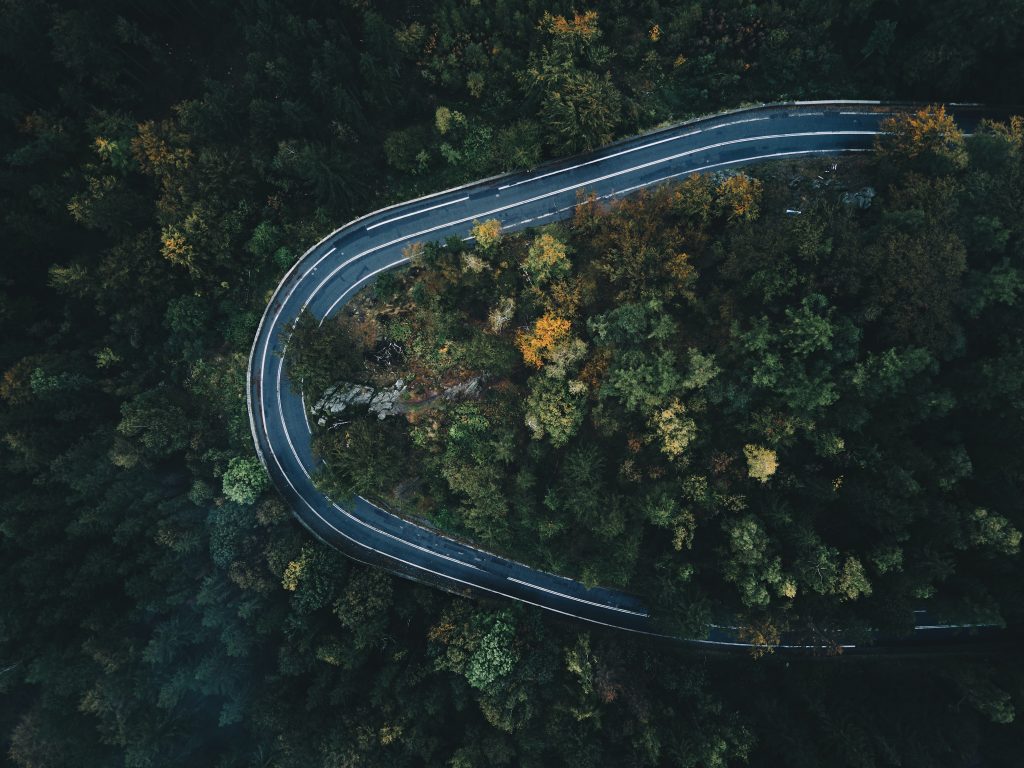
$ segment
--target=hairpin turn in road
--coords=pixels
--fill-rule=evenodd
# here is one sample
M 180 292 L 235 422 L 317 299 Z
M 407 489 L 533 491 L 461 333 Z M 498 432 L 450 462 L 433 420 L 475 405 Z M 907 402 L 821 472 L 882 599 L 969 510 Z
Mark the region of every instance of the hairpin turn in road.
M 755 107 L 684 123 L 530 171 L 489 179 L 380 210 L 342 226 L 307 251 L 281 280 L 263 316 L 250 354 L 247 394 L 251 426 L 258 453 L 271 478 L 302 523 L 319 539 L 359 560 L 407 577 L 453 591 L 506 597 L 600 625 L 656 636 L 651 617 L 638 597 L 611 589 L 595 588 L 482 551 L 399 518 L 361 498 L 340 505 L 318 490 L 311 477 L 320 463 L 313 453 L 302 393 L 294 390 L 285 372 L 289 327 L 304 310 L 323 320 L 338 312 L 348 299 L 380 273 L 404 265 L 403 250 L 409 243 L 467 236 L 474 220 L 499 219 L 505 232 L 542 224 L 571 215 L 581 191 L 607 200 L 684 176 L 770 160 L 870 151 L 882 120 L 900 108 L 873 102 L 800 102 Z M 744 646 L 732 628 L 711 626 L 707 638 L 686 641 L 724 647 Z M 962 628 L 933 623 L 924 612 L 918 612 L 915 635 L 929 641 Z M 963 129 L 970 130 L 979 118 L 973 107 L 950 108 Z

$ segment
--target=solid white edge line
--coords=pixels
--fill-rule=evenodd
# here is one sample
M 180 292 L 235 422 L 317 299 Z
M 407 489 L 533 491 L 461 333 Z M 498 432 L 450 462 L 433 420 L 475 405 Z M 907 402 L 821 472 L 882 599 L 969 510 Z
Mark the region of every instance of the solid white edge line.
M 772 119 L 767 116 L 732 121 L 671 136 L 580 163 L 576 165 L 552 171 L 502 186 L 498 186 L 499 191 L 535 182 L 548 177 L 598 163 L 602 163 L 615 158 L 665 143 L 679 140 L 699 134 L 713 131 L 736 125 Z
M 628 194 L 642 188 L 659 184 L 671 179 L 729 165 L 744 164 L 772 158 L 809 154 L 844 154 L 856 152 L 863 152 L 872 150 L 852 148 L 854 149 L 832 149 L 804 150 L 764 154 L 738 160 L 726 161 L 704 166 L 694 169 L 664 176 L 654 180 L 605 195 L 602 199 Z
M 464 202 L 470 199 L 469 195 L 453 200 L 447 201 L 425 208 L 420 209 L 365 227 L 367 231 L 401 220 L 424 213 L 456 203 Z
M 312 436 L 312 431 L 311 426 L 308 419 L 306 406 L 304 399 L 304 390 L 300 388 L 300 399 L 302 404 L 303 416 L 307 429 Z
M 397 541 L 409 547 L 429 554 L 436 557 L 476 570 L 482 570 L 477 566 L 443 554 L 404 539 L 365 521 L 331 501 L 333 507 L 346 516 L 367 528 L 379 534 Z
M 282 351 L 277 369 L 277 378 L 276 387 L 278 416 L 289 447 L 296 462 L 311 484 L 315 485 L 307 469 L 293 444 L 283 412 L 283 405 L 281 395 L 281 379 L 288 342 L 286 342 Z M 450 557 L 404 540 L 378 528 L 360 519 L 343 509 L 323 494 L 326 499 L 338 510 L 360 524 L 380 534 L 387 536 L 408 546 L 428 553 L 440 558 L 456 562 L 476 570 L 480 570 L 477 566 L 459 561 Z M 293 489 L 298 493 L 293 484 Z
M 267 462 L 259 439 L 252 399 L 253 390 L 252 383 L 253 366 L 269 311 L 276 302 L 283 307 L 294 291 L 295 285 L 285 292 L 285 287 L 303 262 L 332 239 L 347 231 L 353 231 L 356 226 L 374 216 L 409 205 L 439 198 L 445 195 L 472 188 L 488 182 L 514 177 L 514 173 L 495 175 L 424 195 L 418 198 L 390 204 L 369 213 L 358 216 L 341 225 L 308 248 L 282 276 L 272 294 L 267 308 L 259 321 L 250 351 L 246 375 L 246 399 L 250 425 L 258 458 L 267 467 Z M 687 120 L 623 139 L 612 144 L 624 144 L 660 135 L 667 131 L 678 130 L 690 125 L 696 125 L 727 116 L 766 110 L 797 108 L 808 102 L 790 101 L 786 102 L 769 102 L 744 106 L 710 115 L 699 115 Z M 881 101 L 867 100 L 834 99 L 825 103 L 837 106 L 845 104 L 881 104 Z M 916 103 L 887 102 L 887 107 L 909 109 L 921 105 Z M 972 104 L 951 102 L 951 106 Z
M 602 603 L 598 603 L 593 601 L 571 595 L 566 594 L 509 576 L 506 576 L 506 580 L 563 598 L 628 614 L 649 618 L 649 614 L 645 612 L 640 612 Z
M 289 447 L 299 466 L 307 477 L 312 482 L 311 478 L 303 463 L 299 457 L 290 436 L 287 423 L 283 415 L 283 405 L 281 401 L 281 375 L 283 368 L 283 363 L 288 345 L 286 341 L 279 360 L 277 375 L 277 383 L 276 390 L 280 423 L 285 434 Z M 606 176 L 590 182 L 591 183 L 609 178 L 613 178 L 636 170 L 642 168 L 668 161 L 684 156 L 694 154 L 698 151 L 705 151 L 707 149 L 734 143 L 744 143 L 753 139 L 738 139 L 720 143 L 696 150 L 690 150 L 662 160 L 648 162 L 632 168 L 606 175 Z M 325 320 L 330 314 L 344 299 L 349 294 L 365 282 L 378 274 L 408 261 L 406 257 L 371 272 L 363 276 L 346 289 L 332 305 L 324 316 Z M 339 267 L 332 271 L 330 275 L 321 282 L 303 304 L 303 310 L 312 302 L 316 295 L 326 284 L 332 278 L 345 267 L 362 257 L 370 253 L 381 249 L 401 240 L 401 239 L 372 249 L 369 249 L 361 254 L 349 258 Z M 756 137 L 759 138 L 790 138 L 794 136 L 811 135 L 839 135 L 852 134 L 856 135 L 872 133 L 875 132 L 862 131 L 840 132 L 828 131 L 830 132 L 803 132 L 796 134 L 779 134 L 769 137 Z M 549 193 L 526 200 L 514 205 L 504 206 L 505 209 L 528 204 L 537 200 L 552 196 L 554 194 L 561 194 L 584 185 L 577 185 L 559 191 L 555 193 Z M 470 217 L 467 219 L 457 220 L 431 228 L 431 231 L 435 231 L 463 223 L 476 217 Z M 332 247 L 331 251 L 326 254 L 317 261 L 313 268 L 305 272 L 299 283 L 313 271 L 334 249 Z M 581 601 L 607 609 L 618 610 L 625 610 L 616 608 L 612 606 L 602 606 L 600 604 L 580 599 Z M 264 361 L 266 352 L 269 347 L 269 343 L 271 336 L 269 336 L 264 351 Z M 738 161 L 731 161 L 717 165 L 731 164 L 744 161 L 740 160 Z M 271 324 L 270 334 L 272 334 L 276 322 Z M 360 520 L 346 511 L 345 513 L 355 520 Z M 699 172 L 699 170 L 691 170 L 690 173 Z M 652 182 L 647 182 L 644 186 L 649 186 Z M 269 432 L 266 433 L 269 441 Z M 490 214 L 478 214 L 484 216 Z M 629 613 L 636 613 L 629 611 L 625 611 Z M 776 153 L 777 156 L 782 153 Z M 447 558 L 447 556 L 438 556 Z
M 296 495 L 318 519 L 345 539 L 362 548 L 374 552 L 388 560 L 395 561 L 416 569 L 438 576 L 444 581 L 453 581 L 464 585 L 473 589 L 477 589 L 578 620 L 597 625 L 647 636 L 700 645 L 730 647 L 753 647 L 748 643 L 740 643 L 705 639 L 681 638 L 674 636 L 601 621 L 592 618 L 571 613 L 488 587 L 472 583 L 451 575 L 440 573 L 421 565 L 407 561 L 392 554 L 383 552 L 350 536 L 335 526 L 318 512 L 293 485 L 276 456 L 272 454 L 283 477 Z M 805 649 L 812 648 L 822 648 L 827 646 L 787 645 L 778 645 L 772 647 Z M 854 648 L 854 645 L 845 645 L 841 648 Z

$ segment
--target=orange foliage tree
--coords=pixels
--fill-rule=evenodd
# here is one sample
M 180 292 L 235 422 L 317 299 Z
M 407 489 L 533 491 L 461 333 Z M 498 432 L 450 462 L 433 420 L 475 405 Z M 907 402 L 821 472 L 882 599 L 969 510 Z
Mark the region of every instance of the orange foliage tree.
M 928 154 L 951 161 L 956 166 L 964 166 L 967 160 L 963 133 L 942 105 L 926 107 L 914 113 L 905 113 L 892 116 L 881 122 L 882 132 L 876 140 L 877 148 L 883 152 L 910 159 Z
M 545 12 L 542 18 L 540 26 L 553 35 L 577 38 L 587 42 L 599 35 L 599 29 L 597 25 L 598 13 L 592 9 L 583 13 L 575 12 L 571 20 L 561 15 L 554 15 L 549 12 Z
M 719 202 L 729 214 L 730 218 L 745 220 L 752 220 L 756 218 L 759 212 L 759 207 L 763 185 L 761 181 L 742 174 L 731 176 L 718 185 Z
M 539 369 L 543 365 L 542 354 L 550 350 L 568 337 L 570 326 L 570 321 L 556 316 L 550 313 L 546 313 L 537 320 L 531 332 L 518 332 L 516 342 L 526 364 Z

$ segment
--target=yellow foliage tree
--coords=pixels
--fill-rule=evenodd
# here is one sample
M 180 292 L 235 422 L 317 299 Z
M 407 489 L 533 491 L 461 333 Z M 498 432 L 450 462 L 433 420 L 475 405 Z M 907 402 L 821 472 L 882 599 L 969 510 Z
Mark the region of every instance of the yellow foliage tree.
M 516 342 L 526 364 L 539 369 L 543 364 L 542 356 L 568 337 L 570 326 L 570 321 L 547 313 L 536 321 L 532 330 L 528 332 L 521 332 L 517 334 Z
M 192 150 L 180 145 L 184 144 L 187 138 L 184 134 L 174 131 L 169 122 L 163 122 L 158 126 L 152 120 L 138 125 L 137 136 L 132 139 L 131 146 L 133 155 L 144 171 L 153 175 L 164 176 L 187 169 L 192 162 Z
M 471 233 L 479 247 L 486 250 L 500 242 L 502 227 L 501 222 L 497 219 L 491 219 L 481 222 L 474 222 Z
M 748 476 L 764 483 L 776 472 L 778 465 L 777 455 L 774 450 L 753 444 L 743 446 L 748 465 Z
M 730 218 L 735 218 L 743 220 L 752 220 L 756 218 L 759 212 L 759 207 L 763 186 L 761 181 L 742 174 L 737 174 L 722 181 L 718 186 L 719 203 L 729 214 Z
M 298 589 L 303 574 L 309 566 L 311 561 L 311 553 L 309 549 L 304 547 L 301 552 L 299 557 L 295 560 L 290 561 L 286 566 L 282 576 L 282 585 L 284 589 L 294 592 Z
M 165 258 L 172 263 L 184 266 L 190 266 L 194 258 L 194 249 L 188 241 L 185 233 L 176 225 L 169 225 L 162 231 L 162 253 Z
M 916 112 L 895 115 L 884 120 L 881 125 L 882 133 L 876 139 L 876 147 L 884 153 L 890 153 L 910 159 L 929 154 L 951 161 L 955 167 L 963 167 L 967 161 L 963 134 L 952 118 L 941 105 L 926 107 Z
M 530 276 L 539 283 L 545 282 L 553 277 L 559 277 L 567 274 L 571 266 L 568 256 L 568 250 L 567 246 L 550 233 L 542 233 L 533 241 L 523 262 L 523 267 Z
M 449 108 L 445 106 L 439 106 L 435 112 L 435 125 L 439 133 L 443 135 L 454 127 L 465 125 L 465 116 L 460 112 Z
M 210 248 L 210 232 L 207 223 L 208 211 L 198 208 L 189 212 L 183 221 L 165 226 L 161 232 L 162 254 L 169 262 L 186 268 L 194 275 L 200 274 L 201 270 L 197 258 L 205 247 Z
M 584 41 L 590 41 L 599 35 L 598 20 L 598 12 L 593 10 L 589 10 L 582 13 L 575 12 L 571 20 L 561 15 L 554 15 L 549 12 L 545 12 L 540 23 L 541 28 L 554 35 L 574 38 Z
M 777 626 L 770 620 L 754 621 L 739 628 L 737 633 L 740 640 L 747 643 L 751 646 L 751 655 L 756 659 L 772 653 L 781 641 L 781 633 Z
M 678 400 L 673 400 L 666 409 L 657 410 L 652 419 L 659 438 L 662 452 L 670 459 L 674 460 L 683 455 L 687 447 L 695 438 L 697 434 L 696 424 L 686 413 L 685 406 Z

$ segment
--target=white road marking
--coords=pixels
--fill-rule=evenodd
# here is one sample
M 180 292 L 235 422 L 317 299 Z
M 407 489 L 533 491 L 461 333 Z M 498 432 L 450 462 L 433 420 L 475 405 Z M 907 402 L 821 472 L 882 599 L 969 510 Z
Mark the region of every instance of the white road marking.
M 365 227 L 367 231 L 404 219 L 421 214 L 456 203 L 464 202 L 470 199 L 468 195 L 458 199 L 447 201 L 425 208 L 420 209 Z
M 882 101 L 876 100 L 807 100 L 792 102 L 796 105 L 803 105 L 807 106 L 812 105 L 831 105 L 843 103 L 844 104 L 861 104 L 880 105 Z
M 403 258 L 382 267 L 364 276 L 358 280 L 342 293 L 326 312 L 321 320 L 320 325 L 324 322 L 324 319 L 328 318 L 334 310 L 345 298 L 350 293 L 357 287 L 368 280 L 380 273 L 410 261 L 410 258 Z
M 436 557 L 476 570 L 482 570 L 474 565 L 435 551 L 399 537 L 385 530 L 379 528 L 359 518 L 332 501 L 332 506 L 344 515 L 379 534 L 392 539 L 411 548 L 424 552 L 432 556 Z
M 509 576 L 505 578 L 509 581 L 560 597 L 595 606 L 628 614 L 649 618 L 649 613 L 635 611 L 607 604 L 597 602 L 566 594 Z
M 612 173 L 586 183 L 590 184 L 632 172 L 638 169 L 665 162 L 708 149 L 730 144 L 762 139 L 824 134 L 833 135 L 847 132 L 803 132 L 795 134 L 778 134 L 771 137 L 755 137 L 732 140 L 681 153 L 671 157 L 648 162 L 635 167 Z M 396 239 L 351 257 L 336 268 L 321 282 L 307 298 L 303 305 L 303 310 L 308 306 L 323 287 L 340 271 L 357 260 L 373 252 L 405 240 L 472 220 L 478 217 L 474 216 L 439 225 L 416 235 Z M 298 455 L 290 436 L 287 422 L 284 418 L 280 387 L 283 362 L 287 348 L 287 341 L 281 354 L 277 371 L 277 382 L 276 390 L 280 422 L 293 455 L 306 477 L 312 482 L 310 475 Z M 408 261 L 403 258 L 378 269 L 362 277 L 350 286 L 335 301 L 321 319 L 321 324 L 346 296 L 362 284 L 376 275 Z M 476 216 L 484 216 L 523 205 L 585 186 L 582 184 L 569 187 L 500 208 Z M 299 284 L 309 275 L 336 249 L 332 247 L 298 280 Z M 280 312 L 269 330 L 262 358 L 263 365 L 265 370 L 266 354 L 273 336 L 276 319 L 280 319 Z M 282 304 L 282 308 L 297 286 L 296 284 Z M 864 131 L 848 132 L 856 134 L 873 133 Z M 265 413 L 261 404 L 261 411 L 266 426 Z M 269 443 L 269 431 L 265 430 Z M 444 203 L 433 208 L 444 207 Z M 552 211 L 544 216 L 552 215 Z
M 805 150 L 765 154 L 739 160 L 735 160 L 712 164 L 689 170 L 664 176 L 654 180 L 608 194 L 604 198 L 628 194 L 641 188 L 655 185 L 671 179 L 729 165 L 744 164 L 757 161 L 779 157 L 809 154 L 831 154 L 872 151 L 868 149 L 821 149 L 819 150 Z
M 346 511 L 332 501 L 332 506 L 353 520 L 371 530 L 400 542 L 412 548 L 420 550 L 439 558 L 451 561 L 475 570 L 481 570 L 476 566 L 456 559 L 402 539 L 378 528 Z M 281 397 L 281 374 L 283 367 L 283 362 L 287 348 L 286 341 L 277 369 L 277 384 L 276 388 L 278 411 L 278 415 L 293 457 L 311 484 L 313 483 L 312 479 L 304 464 L 299 456 L 291 438 L 283 412 L 283 405 Z M 298 493 L 294 486 L 289 479 L 289 484 Z M 288 480 L 287 476 L 281 466 L 282 472 Z M 324 493 L 324 497 L 330 500 Z
M 318 519 L 345 539 L 362 548 L 376 553 L 388 560 L 395 561 L 416 569 L 430 573 L 446 581 L 451 581 L 547 610 L 556 613 L 600 625 L 632 632 L 639 634 L 667 639 L 678 639 L 671 636 L 630 627 L 611 624 L 546 606 L 484 586 L 466 581 L 457 577 L 435 571 L 419 564 L 407 561 L 390 553 L 386 553 L 356 539 L 338 528 L 317 511 L 295 487 L 276 455 L 271 452 L 281 474 L 298 498 Z M 695 642 L 700 644 L 727 645 L 716 641 L 696 640 L 686 642 Z
M 302 405 L 303 417 L 308 431 L 312 436 L 312 430 L 308 419 L 304 397 L 304 391 L 301 387 L 301 382 L 300 384 L 300 398 Z
M 499 191 L 530 183 L 555 175 L 605 161 L 665 143 L 679 140 L 703 133 L 721 129 L 739 124 L 755 122 L 771 119 L 765 116 L 733 121 L 701 129 L 697 129 L 684 133 L 678 134 L 633 147 L 569 167 L 555 170 L 516 182 L 498 187 Z
M 280 422 L 293 456 L 308 479 L 312 479 L 298 455 L 290 436 L 287 423 L 283 414 L 283 405 L 281 401 L 280 380 L 283 363 L 287 348 L 287 342 L 281 354 L 281 362 L 278 366 L 277 377 L 277 394 Z M 387 532 L 374 527 L 335 504 L 334 507 L 350 518 L 379 533 L 440 558 L 452 561 L 473 569 L 481 570 L 476 566 L 406 541 Z M 380 273 L 386 271 L 409 261 L 409 258 L 403 258 L 375 270 L 363 276 L 349 286 L 334 302 L 321 320 L 321 324 L 347 296 L 368 280 Z M 605 609 L 646 617 L 648 614 L 603 604 L 554 591 L 509 577 L 511 581 L 569 599 L 588 604 Z M 311 302 L 316 294 L 340 269 L 356 260 L 359 256 L 349 258 L 340 268 L 335 270 L 323 281 L 317 287 L 304 304 L 304 309 Z M 689 174 L 714 167 L 742 162 L 749 162 L 753 160 L 731 161 L 711 165 L 689 171 Z M 443 225 L 434 229 L 444 228 L 466 222 L 462 220 Z M 791 154 L 802 154 L 810 152 L 819 153 L 826 150 L 816 150 L 814 151 L 799 151 Z M 648 182 L 633 189 L 650 185 L 658 182 Z M 781 156 L 790 153 L 774 153 L 769 156 Z M 550 212 L 543 217 L 552 215 L 556 212 Z M 467 240 L 473 238 L 463 238 Z

